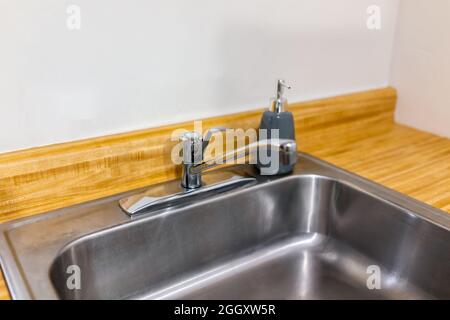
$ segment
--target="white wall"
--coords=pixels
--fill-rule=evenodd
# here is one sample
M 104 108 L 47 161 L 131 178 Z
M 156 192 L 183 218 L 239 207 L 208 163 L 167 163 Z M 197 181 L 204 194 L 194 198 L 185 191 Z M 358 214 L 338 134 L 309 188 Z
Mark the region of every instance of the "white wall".
M 388 85 L 390 62 L 396 14 L 397 1 L 387 0 L 164 0 L 157 1 L 143 0 L 0 0 L 0 152 L 96 136 L 246 110 L 267 105 L 269 97 L 273 95 L 275 79 L 282 76 L 294 85 L 294 90 L 289 95 L 291 102 L 380 87 Z M 382 29 L 377 32 L 366 28 L 367 7 L 372 4 L 380 5 L 382 10 Z M 66 25 L 67 15 L 66 10 L 70 3 L 81 7 L 81 31 L 70 31 Z
M 396 117 L 398 122 L 450 138 L 450 0 L 400 0 L 398 24 L 395 41 L 394 55 L 392 69 L 392 84 L 398 89 L 399 97 Z

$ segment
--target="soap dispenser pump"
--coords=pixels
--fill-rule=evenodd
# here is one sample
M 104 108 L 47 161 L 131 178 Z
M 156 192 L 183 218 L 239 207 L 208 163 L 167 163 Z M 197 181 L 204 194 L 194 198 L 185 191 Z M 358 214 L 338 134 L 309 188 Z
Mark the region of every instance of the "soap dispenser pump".
M 295 132 L 294 121 L 292 113 L 286 110 L 288 104 L 287 100 L 284 96 L 284 90 L 292 88 L 286 84 L 285 81 L 281 79 L 277 81 L 277 86 L 276 97 L 271 99 L 270 109 L 264 112 L 260 124 L 260 139 L 272 139 L 272 129 L 278 129 L 278 139 L 288 139 L 295 140 Z M 273 174 L 281 174 L 291 172 L 293 169 L 294 165 L 282 165 L 280 164 L 277 172 Z M 258 166 L 261 172 L 270 165 L 262 165 L 260 160 L 258 162 Z M 261 132 L 265 132 L 264 136 Z

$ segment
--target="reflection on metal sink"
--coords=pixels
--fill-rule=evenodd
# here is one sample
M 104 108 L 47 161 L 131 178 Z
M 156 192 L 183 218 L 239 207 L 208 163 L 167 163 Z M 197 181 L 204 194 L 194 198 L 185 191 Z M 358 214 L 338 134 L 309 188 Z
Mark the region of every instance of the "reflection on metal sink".
M 450 298 L 450 219 L 445 213 L 325 163 L 307 155 L 300 155 L 294 174 L 282 177 L 258 177 L 255 184 L 202 199 L 133 219 L 122 213 L 116 201 L 121 195 L 3 225 L 0 241 L 2 264 L 13 298 L 86 299 L 307 299 L 419 299 Z M 72 264 L 80 269 L 80 289 L 69 289 L 67 284 Z M 251 175 L 250 167 L 231 168 L 241 175 Z

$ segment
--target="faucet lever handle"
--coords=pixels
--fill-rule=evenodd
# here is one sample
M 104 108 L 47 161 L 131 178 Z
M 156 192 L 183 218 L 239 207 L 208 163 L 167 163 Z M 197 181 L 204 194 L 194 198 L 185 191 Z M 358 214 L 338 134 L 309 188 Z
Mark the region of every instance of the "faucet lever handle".
M 206 141 L 210 141 L 211 138 L 213 134 L 220 132 L 224 132 L 228 129 L 224 127 L 216 127 L 208 130 L 203 140 Z
M 201 134 L 192 130 L 191 132 L 186 132 L 180 136 L 180 140 L 182 143 L 182 148 L 183 152 L 182 155 L 183 159 L 183 163 L 189 163 L 187 164 L 198 163 L 203 160 L 202 145 L 203 142 Z
M 198 163 L 202 161 L 205 150 L 214 134 L 220 132 L 224 132 L 228 129 L 224 127 L 216 127 L 208 130 L 204 138 L 201 135 L 201 134 L 195 131 L 186 132 L 179 137 L 180 141 L 182 142 L 183 150 L 183 163 Z
M 203 146 L 203 153 L 204 151 L 208 145 L 213 135 L 214 134 L 220 132 L 224 132 L 228 129 L 224 127 L 216 127 L 208 130 L 204 138 L 203 139 L 203 143 L 202 148 Z

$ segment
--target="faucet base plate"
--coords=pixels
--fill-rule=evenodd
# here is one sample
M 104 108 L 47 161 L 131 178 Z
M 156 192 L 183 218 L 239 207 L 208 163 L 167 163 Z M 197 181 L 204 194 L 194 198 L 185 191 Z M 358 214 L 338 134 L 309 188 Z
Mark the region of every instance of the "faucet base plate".
M 168 184 L 161 184 L 153 186 L 141 193 L 124 198 L 119 201 L 119 205 L 124 212 L 131 217 L 143 214 L 154 214 L 164 209 L 172 209 L 176 206 L 185 205 L 192 203 L 196 200 L 232 190 L 238 189 L 256 184 L 256 178 L 248 176 L 244 176 L 231 172 L 225 172 L 211 172 L 204 175 L 202 187 L 195 189 L 186 189 L 181 186 L 179 180 L 173 181 Z

